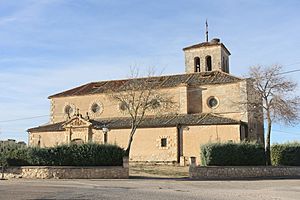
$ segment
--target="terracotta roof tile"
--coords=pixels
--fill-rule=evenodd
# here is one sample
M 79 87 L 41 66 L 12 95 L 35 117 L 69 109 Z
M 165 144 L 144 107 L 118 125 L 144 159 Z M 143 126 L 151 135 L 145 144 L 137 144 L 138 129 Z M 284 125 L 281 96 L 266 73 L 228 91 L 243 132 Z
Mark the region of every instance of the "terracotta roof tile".
M 62 131 L 66 130 L 62 127 L 65 122 L 58 122 L 60 123 L 49 124 L 36 127 L 28 129 L 27 131 L 30 132 L 45 132 L 58 131 Z
M 142 128 L 146 128 L 146 127 L 150 128 L 169 127 L 175 127 L 180 124 L 181 125 L 215 125 L 236 124 L 240 124 L 240 122 L 229 118 L 221 117 L 210 114 L 188 114 L 186 115 L 178 115 L 154 116 L 147 116 L 143 122 L 140 126 Z M 110 129 L 115 129 L 130 128 L 131 118 L 109 118 L 107 119 L 100 119 L 90 120 L 90 121 L 95 129 L 101 129 L 105 125 Z M 29 129 L 28 132 L 41 132 L 60 131 L 64 131 L 63 124 L 66 122 L 61 122 L 59 123 L 41 126 L 34 128 Z
M 219 71 L 214 71 L 210 72 L 205 72 L 184 74 L 165 76 L 143 78 L 122 80 L 118 80 L 95 82 L 89 83 L 66 91 L 50 96 L 49 98 L 59 97 L 74 96 L 86 95 L 103 93 L 111 91 L 121 91 L 125 89 L 127 84 L 130 84 L 131 81 L 139 81 L 143 84 L 148 84 L 149 86 L 153 86 L 157 88 L 165 88 L 174 87 L 178 86 L 182 84 L 194 85 L 217 84 L 231 83 L 241 81 L 242 79 L 233 76 L 223 72 Z

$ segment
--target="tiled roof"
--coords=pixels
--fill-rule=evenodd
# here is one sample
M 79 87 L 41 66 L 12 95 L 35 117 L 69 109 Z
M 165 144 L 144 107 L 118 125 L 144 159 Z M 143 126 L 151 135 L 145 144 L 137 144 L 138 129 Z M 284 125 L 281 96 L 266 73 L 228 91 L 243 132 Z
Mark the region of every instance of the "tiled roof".
M 239 124 L 242 122 L 228 118 L 216 116 L 212 114 L 187 114 L 185 115 L 178 115 L 156 116 L 150 116 L 146 117 L 142 124 L 139 126 L 142 128 L 148 128 L 169 127 L 174 127 L 178 125 L 218 125 L 235 124 Z M 100 119 L 90 120 L 94 129 L 101 129 L 104 125 L 111 129 L 115 129 L 130 128 L 131 118 L 111 118 L 107 119 Z M 29 129 L 28 132 L 43 132 L 60 131 L 64 131 L 63 124 L 66 122 L 61 122 L 55 124 L 47 125 Z
M 63 128 L 63 124 L 66 122 L 58 122 L 60 123 L 49 124 L 36 127 L 28 129 L 27 131 L 30 132 L 44 132 L 59 131 L 64 131 L 65 129 Z
M 207 42 L 204 42 L 200 43 L 193 45 L 183 48 L 184 52 L 186 50 L 197 48 L 203 47 L 216 46 L 221 46 L 226 50 L 229 55 L 231 55 L 230 51 L 227 49 L 223 43 L 219 43 Z
M 77 96 L 103 93 L 111 91 L 121 91 L 126 89 L 126 85 L 131 83 L 131 81 L 139 81 L 143 84 L 147 84 L 155 88 L 162 88 L 175 87 L 184 84 L 195 86 L 211 84 L 220 84 L 237 82 L 243 80 L 223 72 L 219 71 L 212 71 L 210 72 L 191 73 L 185 74 L 176 75 L 142 78 L 134 79 L 118 80 L 95 82 L 90 83 L 68 90 L 51 96 L 48 98 L 60 97 L 73 96 Z

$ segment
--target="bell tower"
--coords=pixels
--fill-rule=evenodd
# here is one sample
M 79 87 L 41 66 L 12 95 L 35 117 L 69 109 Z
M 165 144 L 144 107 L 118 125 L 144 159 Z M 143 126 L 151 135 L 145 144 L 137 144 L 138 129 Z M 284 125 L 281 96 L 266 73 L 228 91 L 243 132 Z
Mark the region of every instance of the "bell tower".
M 205 42 L 187 47 L 183 49 L 183 50 L 185 54 L 185 65 L 186 73 L 190 73 L 210 71 L 217 71 L 215 70 L 222 71 L 228 73 L 229 73 L 229 56 L 231 55 L 228 49 L 221 43 L 220 44 L 220 39 L 216 38 L 214 38 L 209 42 Z
M 204 42 L 190 46 L 187 47 L 183 49 L 185 56 L 185 68 L 186 73 L 191 73 L 211 71 L 222 71 L 228 73 L 229 73 L 229 56 L 231 55 L 229 51 L 225 46 L 223 43 L 221 43 L 219 38 L 215 38 L 210 41 L 208 41 L 208 25 L 206 21 L 206 42 Z

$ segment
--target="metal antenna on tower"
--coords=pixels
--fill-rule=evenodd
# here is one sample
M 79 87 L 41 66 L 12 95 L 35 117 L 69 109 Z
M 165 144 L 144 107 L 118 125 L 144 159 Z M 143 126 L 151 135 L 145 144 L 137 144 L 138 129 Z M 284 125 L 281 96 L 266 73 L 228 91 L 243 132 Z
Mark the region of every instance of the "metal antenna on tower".
M 206 18 L 206 42 L 208 42 L 208 23 Z

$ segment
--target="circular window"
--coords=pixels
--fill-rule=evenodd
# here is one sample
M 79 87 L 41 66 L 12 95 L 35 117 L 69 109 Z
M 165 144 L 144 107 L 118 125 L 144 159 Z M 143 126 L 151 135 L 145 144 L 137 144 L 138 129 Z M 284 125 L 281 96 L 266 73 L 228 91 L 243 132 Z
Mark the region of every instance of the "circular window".
M 72 107 L 73 106 L 67 105 L 66 105 L 64 109 L 64 113 L 67 115 L 69 115 L 69 116 L 73 114 L 74 110 Z
M 161 105 L 161 103 L 159 99 L 155 98 L 156 99 L 152 99 L 150 102 L 151 106 L 151 108 L 154 110 L 160 107 Z
M 101 108 L 97 103 L 93 103 L 91 107 L 91 111 L 94 113 L 96 113 L 100 112 Z
M 92 117 L 96 117 L 100 115 L 101 113 L 102 115 L 103 110 L 103 106 L 101 102 L 99 101 L 95 101 L 91 102 L 89 111 L 89 115 L 90 113 Z
M 119 105 L 119 109 L 122 111 L 126 111 L 127 110 L 127 106 L 126 102 L 121 102 Z
M 210 108 L 216 108 L 218 106 L 219 102 L 217 98 L 215 97 L 209 97 L 207 103 Z

